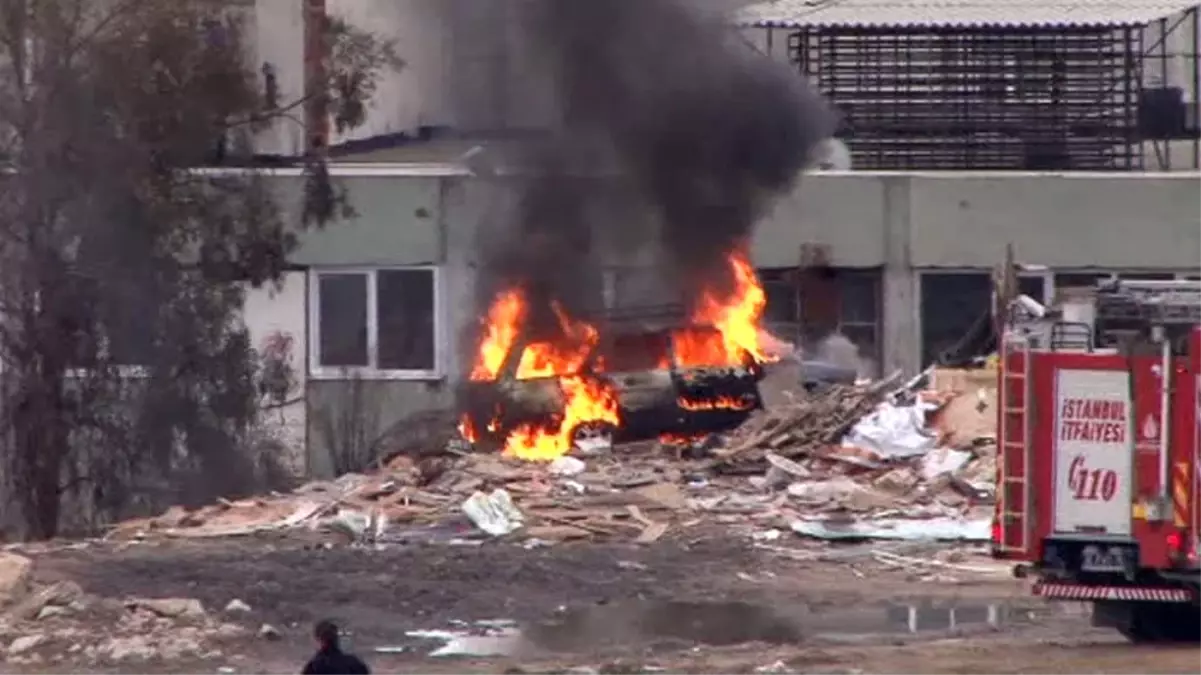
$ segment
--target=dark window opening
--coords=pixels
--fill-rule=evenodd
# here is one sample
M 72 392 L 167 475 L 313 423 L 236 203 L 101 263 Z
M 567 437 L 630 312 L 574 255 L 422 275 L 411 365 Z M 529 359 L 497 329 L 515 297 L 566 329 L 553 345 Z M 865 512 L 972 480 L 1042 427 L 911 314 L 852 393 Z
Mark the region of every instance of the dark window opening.
M 434 273 L 427 269 L 413 270 L 382 270 L 377 273 L 378 365 L 379 369 L 435 371 L 435 308 Z
M 368 275 L 361 273 L 320 274 L 318 294 L 319 348 L 318 359 L 321 366 L 334 367 L 364 367 L 369 365 L 368 343 L 367 286 L 369 279 Z
M 436 371 L 436 308 L 435 275 L 432 269 L 386 269 L 373 272 L 333 272 L 318 274 L 317 327 L 318 352 L 316 365 L 320 367 L 373 367 L 381 370 Z M 373 297 L 374 307 L 368 303 Z
M 933 363 L 959 363 L 986 354 L 991 347 L 979 338 L 981 322 L 991 322 L 992 279 L 987 273 L 924 273 L 921 277 L 920 304 L 923 366 Z

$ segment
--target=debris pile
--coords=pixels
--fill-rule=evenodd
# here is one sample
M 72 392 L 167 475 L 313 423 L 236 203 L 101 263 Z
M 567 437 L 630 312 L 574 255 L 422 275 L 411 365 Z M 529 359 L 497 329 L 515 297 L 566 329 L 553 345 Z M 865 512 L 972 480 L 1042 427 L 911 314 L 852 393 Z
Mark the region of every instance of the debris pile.
M 253 634 L 249 628 L 234 621 L 232 614 L 249 612 L 249 606 L 240 600 L 231 600 L 224 613 L 208 611 L 198 599 L 181 597 L 165 598 L 133 597 L 120 600 L 88 594 L 74 581 L 64 580 L 36 587 L 29 572 L 33 561 L 15 553 L 1 552 L 0 557 L 0 585 L 4 593 L 0 606 L 0 647 L 8 664 L 37 665 L 77 658 L 90 663 L 113 665 L 168 660 L 217 658 L 226 643 Z M 101 621 L 107 630 L 100 634 L 92 633 L 80 624 Z
M 122 523 L 108 535 L 113 538 L 242 536 L 275 532 L 314 532 L 323 545 L 429 543 L 476 545 L 492 539 L 516 539 L 530 546 L 580 539 L 630 539 L 647 544 L 667 535 L 713 526 L 741 529 L 758 536 L 783 530 L 821 539 L 872 538 L 986 540 L 995 468 L 995 386 L 989 381 L 970 382 L 930 372 L 899 386 L 897 376 L 863 386 L 842 386 L 797 396 L 756 414 L 732 433 L 693 440 L 664 440 L 613 446 L 592 442 L 550 463 L 534 463 L 495 455 L 471 454 L 452 447 L 438 455 L 399 455 L 371 475 L 349 474 L 332 481 L 311 483 L 290 494 L 274 494 L 255 499 L 223 502 L 190 512 L 176 506 L 157 518 Z

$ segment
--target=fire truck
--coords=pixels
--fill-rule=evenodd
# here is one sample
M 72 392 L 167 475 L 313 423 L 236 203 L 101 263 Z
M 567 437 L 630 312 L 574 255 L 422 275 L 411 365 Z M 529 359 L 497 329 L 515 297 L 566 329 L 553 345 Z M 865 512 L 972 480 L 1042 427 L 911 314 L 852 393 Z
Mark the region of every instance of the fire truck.
M 1064 299 L 1051 309 L 1025 296 L 1009 296 L 999 321 L 997 495 L 991 542 L 994 557 L 1014 562 L 1014 576 L 1033 579 L 1033 594 L 1052 600 L 1093 603 L 1093 625 L 1114 627 L 1133 642 L 1196 641 L 1201 637 L 1201 571 L 1198 559 L 1201 533 L 1198 458 L 1201 447 L 1201 281 L 1108 281 Z

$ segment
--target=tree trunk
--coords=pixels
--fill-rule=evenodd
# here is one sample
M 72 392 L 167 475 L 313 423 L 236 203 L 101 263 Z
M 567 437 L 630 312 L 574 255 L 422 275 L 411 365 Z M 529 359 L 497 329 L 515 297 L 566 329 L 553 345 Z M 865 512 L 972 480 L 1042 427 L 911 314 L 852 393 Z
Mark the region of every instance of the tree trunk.
M 15 479 L 27 539 L 48 539 L 57 535 L 61 512 L 63 461 L 69 456 L 68 439 L 69 412 L 64 390 L 64 374 L 58 340 L 40 340 L 33 349 L 33 357 L 20 374 L 20 380 L 17 384 L 18 400 L 11 422 L 15 446 Z

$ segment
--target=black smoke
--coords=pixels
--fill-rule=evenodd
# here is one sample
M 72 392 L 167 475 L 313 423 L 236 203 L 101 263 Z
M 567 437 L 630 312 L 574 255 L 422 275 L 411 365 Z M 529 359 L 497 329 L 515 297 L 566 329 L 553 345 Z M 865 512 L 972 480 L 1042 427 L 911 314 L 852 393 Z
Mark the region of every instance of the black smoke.
M 574 313 L 597 306 L 596 283 L 603 258 L 653 249 L 675 296 L 687 301 L 689 292 L 727 282 L 725 256 L 731 248 L 749 239 L 755 223 L 776 197 L 791 189 L 816 144 L 829 135 L 833 120 L 824 105 L 794 70 L 755 51 L 734 29 L 715 16 L 701 14 L 685 0 L 527 0 L 522 4 L 528 41 L 555 106 L 558 127 L 526 152 L 520 202 L 503 239 L 484 250 L 481 289 L 485 304 L 500 287 L 521 284 L 535 307 L 556 299 Z

